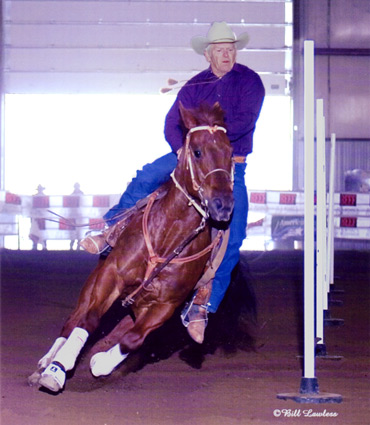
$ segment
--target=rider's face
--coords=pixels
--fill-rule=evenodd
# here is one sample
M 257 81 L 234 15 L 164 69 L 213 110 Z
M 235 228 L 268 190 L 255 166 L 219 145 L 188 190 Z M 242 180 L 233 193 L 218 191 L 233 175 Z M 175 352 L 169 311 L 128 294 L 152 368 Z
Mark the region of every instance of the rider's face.
M 236 48 L 234 43 L 218 43 L 209 46 L 211 47 L 205 51 L 205 56 L 207 60 L 211 65 L 212 72 L 218 77 L 222 77 L 232 69 L 235 63 L 236 59 Z

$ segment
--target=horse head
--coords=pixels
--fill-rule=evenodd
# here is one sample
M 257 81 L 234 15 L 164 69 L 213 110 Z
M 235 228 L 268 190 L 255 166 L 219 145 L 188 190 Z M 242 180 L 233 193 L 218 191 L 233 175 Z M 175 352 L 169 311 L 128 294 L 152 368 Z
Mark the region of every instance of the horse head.
M 190 196 L 200 201 L 203 207 L 213 220 L 217 222 L 229 222 L 234 207 L 233 188 L 233 177 L 234 169 L 232 157 L 232 149 L 224 125 L 223 112 L 218 102 L 212 106 L 204 103 L 197 109 L 187 110 L 180 102 L 180 112 L 183 123 L 187 131 L 186 139 L 179 157 L 179 165 L 176 170 L 176 177 L 183 182 L 183 187 Z

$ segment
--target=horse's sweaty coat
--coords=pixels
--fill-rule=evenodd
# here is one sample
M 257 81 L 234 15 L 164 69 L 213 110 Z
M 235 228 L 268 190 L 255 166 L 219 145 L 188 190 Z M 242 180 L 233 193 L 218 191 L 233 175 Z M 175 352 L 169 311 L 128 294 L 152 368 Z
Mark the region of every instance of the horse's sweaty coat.
M 188 133 L 171 180 L 164 185 L 165 195 L 152 204 L 143 227 L 143 211 L 136 212 L 118 239 L 114 248 L 107 258 L 99 262 L 82 289 L 76 308 L 63 326 L 60 336 L 45 356 L 39 361 L 38 369 L 29 379 L 31 384 L 37 383 L 55 392 L 61 390 L 65 383 L 65 372 L 74 368 L 76 360 L 87 339 L 97 328 L 102 317 L 117 299 L 123 300 L 135 292 L 135 298 L 130 308 L 132 313 L 122 320 L 106 340 L 117 342 L 93 356 L 89 365 L 94 376 L 107 375 L 126 358 L 129 353 L 141 346 L 147 335 L 162 325 L 186 299 L 194 288 L 205 269 L 210 253 L 208 249 L 212 242 L 208 218 L 215 222 L 229 222 L 233 208 L 233 172 L 232 151 L 224 126 L 222 110 L 217 102 L 213 107 L 203 105 L 193 112 L 180 107 L 182 119 Z M 176 261 L 171 261 L 146 285 L 146 280 L 156 266 L 155 258 L 165 259 L 176 251 Z M 204 220 L 206 225 L 183 248 L 179 254 L 176 250 Z M 189 256 L 193 261 L 180 261 Z

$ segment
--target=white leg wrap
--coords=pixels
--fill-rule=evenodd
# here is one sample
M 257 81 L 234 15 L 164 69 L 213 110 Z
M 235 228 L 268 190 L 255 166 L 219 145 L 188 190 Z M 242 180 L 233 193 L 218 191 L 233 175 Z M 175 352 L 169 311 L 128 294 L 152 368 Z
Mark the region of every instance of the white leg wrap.
M 66 341 L 66 338 L 62 337 L 58 337 L 60 338 L 57 338 L 52 346 L 46 355 L 45 355 L 39 360 L 38 364 L 38 368 L 41 369 L 45 369 L 53 360 L 58 351 L 59 351 Z
M 96 354 L 91 358 L 90 365 L 91 370 L 92 374 L 96 377 L 109 375 L 129 354 L 122 354 L 120 350 L 120 344 L 117 344 L 106 352 L 101 352 Z
M 66 373 L 59 365 L 52 363 L 45 370 L 41 375 L 39 382 L 40 385 L 54 392 L 60 391 L 64 386 L 66 378 Z
M 86 330 L 76 326 L 66 341 L 63 346 L 57 353 L 53 360 L 62 364 L 66 371 L 73 369 L 77 358 L 81 350 L 85 344 L 87 339 L 89 335 Z

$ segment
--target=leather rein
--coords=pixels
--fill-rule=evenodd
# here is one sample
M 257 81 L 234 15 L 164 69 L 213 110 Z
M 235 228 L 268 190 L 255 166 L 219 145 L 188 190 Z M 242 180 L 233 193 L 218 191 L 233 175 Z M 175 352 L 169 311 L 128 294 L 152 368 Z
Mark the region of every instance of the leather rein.
M 185 189 L 179 184 L 175 177 L 175 171 L 170 175 L 177 189 L 183 193 L 189 201 L 189 206 L 193 206 L 203 217 L 198 227 L 176 248 L 165 258 L 158 256 L 155 252 L 149 235 L 148 226 L 148 218 L 152 207 L 158 195 L 157 190 L 150 196 L 143 215 L 142 225 L 144 238 L 149 255 L 149 259 L 144 279 L 142 283 L 130 294 L 121 302 L 124 307 L 132 305 L 140 294 L 142 290 L 147 289 L 150 284 L 169 263 L 184 263 L 194 261 L 200 258 L 210 252 L 219 244 L 224 231 L 219 230 L 210 245 L 197 253 L 188 257 L 176 258 L 191 241 L 200 233 L 204 230 L 209 214 L 206 208 L 206 202 L 203 202 L 202 187 L 207 177 L 213 173 L 218 172 L 222 172 L 227 173 L 233 183 L 234 171 L 233 165 L 231 172 L 220 168 L 212 170 L 204 176 L 201 185 L 195 180 L 193 168 L 189 147 L 190 135 L 196 131 L 206 130 L 213 134 L 217 131 L 222 131 L 226 133 L 226 129 L 219 126 L 199 126 L 190 129 L 186 137 L 185 146 L 185 153 L 187 160 L 187 167 L 190 171 L 193 187 L 199 194 L 202 201 L 201 205 L 187 193 Z

